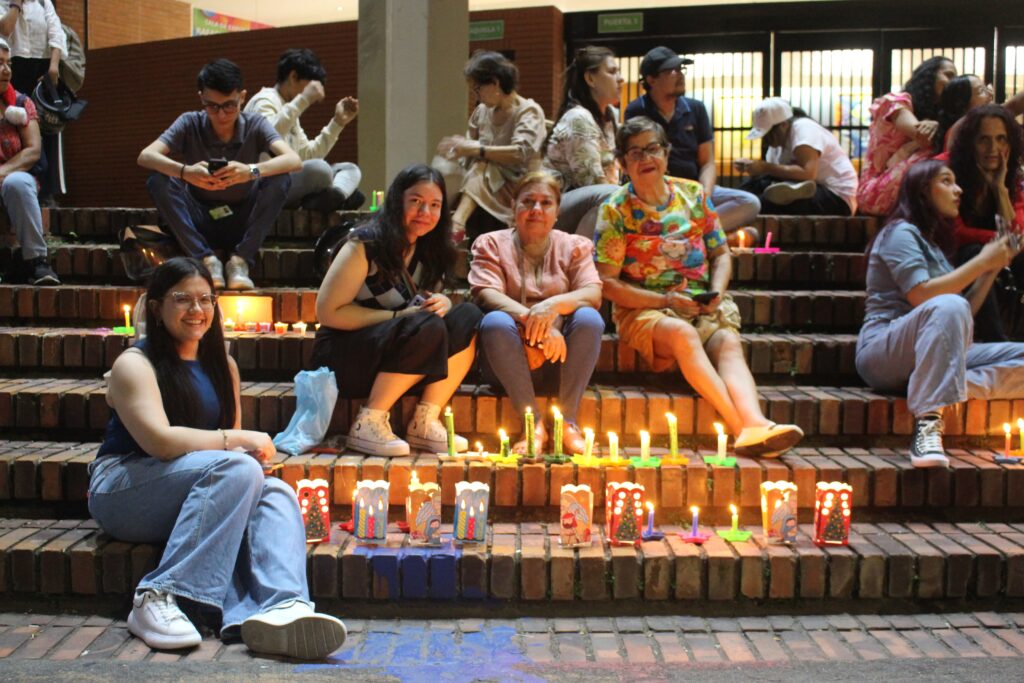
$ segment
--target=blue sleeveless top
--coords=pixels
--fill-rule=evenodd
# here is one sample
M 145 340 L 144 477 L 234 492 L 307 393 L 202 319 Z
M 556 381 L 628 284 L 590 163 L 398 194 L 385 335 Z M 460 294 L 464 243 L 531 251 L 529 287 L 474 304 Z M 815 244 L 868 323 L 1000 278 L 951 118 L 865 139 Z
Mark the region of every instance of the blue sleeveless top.
M 183 362 L 197 396 L 200 419 L 199 429 L 213 430 L 219 428 L 220 414 L 220 404 L 212 381 L 202 368 L 198 360 Z M 130 434 L 113 409 L 106 428 L 105 438 L 96 456 L 131 454 L 147 455 Z M 145 351 L 145 338 L 132 346 Z

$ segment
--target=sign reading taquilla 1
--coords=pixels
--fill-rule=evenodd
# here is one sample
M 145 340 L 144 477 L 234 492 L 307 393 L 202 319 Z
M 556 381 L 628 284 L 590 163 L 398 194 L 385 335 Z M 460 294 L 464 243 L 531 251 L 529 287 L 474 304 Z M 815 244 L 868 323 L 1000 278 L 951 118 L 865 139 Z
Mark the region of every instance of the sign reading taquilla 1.
M 643 12 L 632 12 L 630 13 L 607 13 L 598 15 L 598 34 L 633 32 L 643 32 Z
M 504 20 L 490 20 L 488 21 L 482 21 L 470 22 L 469 29 L 469 41 L 494 40 L 499 40 L 504 38 Z

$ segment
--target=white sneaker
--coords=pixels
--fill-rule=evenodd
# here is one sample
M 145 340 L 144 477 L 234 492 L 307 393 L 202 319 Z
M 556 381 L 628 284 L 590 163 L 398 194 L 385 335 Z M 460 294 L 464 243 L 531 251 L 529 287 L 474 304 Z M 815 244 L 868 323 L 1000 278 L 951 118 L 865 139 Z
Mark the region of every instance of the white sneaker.
M 156 649 L 176 649 L 193 647 L 199 645 L 202 639 L 197 629 L 178 607 L 174 595 L 153 590 L 142 590 L 135 593 L 133 608 L 127 619 L 128 631 L 142 640 L 150 647 Z
M 780 205 L 787 205 L 796 201 L 805 199 L 809 199 L 813 197 L 816 191 L 816 183 L 810 179 L 805 181 L 797 182 L 788 181 L 773 183 L 766 188 L 763 194 L 765 199 L 772 203 Z
M 247 262 L 242 258 L 237 255 L 232 255 L 225 265 L 227 288 L 231 290 L 251 290 L 256 288 L 249 276 L 249 270 Z
M 225 282 L 223 270 L 223 265 L 217 256 L 212 254 L 202 258 L 202 262 L 210 273 L 215 289 L 223 289 L 225 286 Z
M 348 635 L 343 621 L 329 615 L 315 613 L 309 605 L 298 600 L 289 600 L 245 620 L 241 625 L 241 638 L 250 650 L 264 654 L 283 655 L 297 659 L 316 660 L 324 658 L 341 647 Z
M 447 452 L 447 430 L 439 418 L 440 412 L 440 407 L 426 402 L 418 402 L 414 415 L 407 426 L 406 439 L 410 445 L 431 453 L 442 453 Z M 459 453 L 467 451 L 469 447 L 468 440 L 461 436 L 455 435 L 455 451 Z
M 734 442 L 734 449 L 737 455 L 746 456 L 776 457 L 797 444 L 803 438 L 804 434 L 798 426 L 790 424 L 772 424 L 765 427 L 744 427 Z
M 910 450 L 911 462 L 915 468 L 949 467 L 949 461 L 944 451 L 942 440 L 944 424 L 941 417 L 930 416 L 915 419 L 914 432 Z
M 390 428 L 389 412 L 362 407 L 349 431 L 347 442 L 349 448 L 371 455 L 390 457 L 399 456 L 406 456 L 410 454 L 409 444 L 396 436 Z

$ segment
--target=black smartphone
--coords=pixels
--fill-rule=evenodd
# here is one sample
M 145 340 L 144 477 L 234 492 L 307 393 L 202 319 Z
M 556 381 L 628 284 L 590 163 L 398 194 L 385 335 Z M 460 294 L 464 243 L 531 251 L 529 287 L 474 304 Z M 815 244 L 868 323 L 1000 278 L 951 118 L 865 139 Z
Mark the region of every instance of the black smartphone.
M 208 170 L 212 173 L 217 171 L 227 166 L 228 162 L 225 158 L 213 158 L 208 161 Z
M 694 295 L 691 297 L 693 301 L 697 303 L 702 305 L 706 305 L 710 303 L 713 299 L 719 295 L 719 293 L 715 291 L 706 292 Z

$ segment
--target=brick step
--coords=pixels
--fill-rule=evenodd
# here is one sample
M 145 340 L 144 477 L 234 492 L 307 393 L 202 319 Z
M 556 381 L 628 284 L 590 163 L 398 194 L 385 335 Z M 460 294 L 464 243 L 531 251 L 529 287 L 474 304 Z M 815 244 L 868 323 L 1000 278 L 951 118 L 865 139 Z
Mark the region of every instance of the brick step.
M 444 505 L 454 505 L 456 483 L 465 480 L 489 483 L 495 520 L 551 520 L 563 484 L 589 484 L 595 494 L 595 506 L 604 505 L 604 485 L 615 480 L 643 483 L 652 503 L 676 517 L 693 505 L 700 506 L 706 519 L 728 522 L 728 506 L 735 504 L 757 518 L 760 502 L 759 485 L 764 481 L 790 480 L 798 485 L 798 506 L 812 511 L 816 481 L 845 481 L 853 487 L 854 518 L 861 521 L 907 517 L 975 521 L 986 515 L 1002 521 L 1024 521 L 1024 465 L 995 465 L 991 451 L 983 449 L 952 449 L 950 470 L 911 468 L 906 449 L 833 447 L 799 447 L 777 459 L 737 458 L 737 468 L 710 467 L 700 458 L 710 450 L 681 449 L 690 460 L 688 465 L 583 467 L 572 464 L 523 464 L 499 467 L 490 462 L 440 461 L 433 453 L 400 458 L 371 457 L 344 450 L 293 456 L 279 453 L 274 460 L 283 466 L 275 473 L 291 485 L 304 478 L 325 478 L 331 485 L 333 504 L 346 515 L 356 480 L 389 480 L 391 505 L 403 505 L 413 470 L 420 480 L 440 483 Z M 87 469 L 100 445 L 96 442 L 0 441 L 0 500 L 9 505 L 80 503 L 85 502 L 89 475 Z M 638 449 L 632 446 L 622 457 L 638 455 Z
M 819 286 L 829 288 L 864 288 L 865 261 L 863 252 L 816 251 L 782 252 L 771 254 L 756 254 L 745 250 L 733 256 L 733 285 L 775 288 Z M 51 261 L 55 270 L 65 284 L 83 282 L 99 282 L 107 284 L 133 284 L 125 274 L 118 245 L 66 243 L 50 246 Z M 310 246 L 278 246 L 262 249 L 251 274 L 255 281 L 264 285 L 295 284 L 317 287 L 319 283 L 314 273 L 314 249 Z M 465 265 L 460 259 L 457 276 L 465 278 Z
M 559 547 L 557 524 L 518 524 L 494 523 L 485 545 L 428 549 L 408 546 L 405 534 L 390 535 L 386 546 L 359 546 L 347 533 L 334 528 L 329 542 L 310 546 L 306 557 L 311 596 L 319 602 L 334 600 L 498 600 L 528 603 L 554 602 L 643 601 L 654 604 L 670 601 L 732 601 L 748 606 L 768 602 L 793 606 L 793 599 L 815 603 L 857 600 L 862 607 L 886 600 L 927 601 L 931 610 L 935 600 L 1008 599 L 1024 597 L 1024 525 L 999 523 L 985 524 L 853 524 L 850 546 L 820 548 L 811 544 L 809 525 L 801 525 L 797 543 L 788 547 L 767 544 L 758 530 L 749 541 L 732 543 L 716 537 L 699 547 L 678 540 L 679 526 L 662 525 L 666 540 L 645 542 L 640 548 L 602 546 L 603 532 L 593 546 L 576 551 Z M 93 521 L 1 519 L 0 524 L 0 590 L 10 598 L 49 600 L 82 596 L 128 599 L 140 579 L 155 567 L 162 550 L 161 546 L 117 541 L 100 532 Z M 451 533 L 451 523 L 442 526 L 442 533 Z
M 28 372 L 61 368 L 77 372 L 109 369 L 118 355 L 133 342 L 133 338 L 103 329 L 37 327 L 0 327 L 0 369 Z M 810 334 L 806 335 L 743 333 L 742 338 L 747 361 L 756 376 L 779 379 L 813 376 L 828 376 L 833 383 L 843 376 L 858 384 L 854 365 L 855 335 L 831 334 Z M 305 335 L 291 332 L 284 335 L 252 333 L 228 333 L 229 352 L 237 361 L 245 379 L 284 380 L 292 378 L 296 372 L 309 367 L 315 333 L 307 331 Z M 629 381 L 666 379 L 653 376 L 648 379 L 649 367 L 629 346 L 620 344 L 616 334 L 605 334 L 596 369 L 599 378 L 614 375 Z
M 798 424 L 813 443 L 831 445 L 840 438 L 845 446 L 904 445 L 912 430 L 913 422 L 904 398 L 880 395 L 859 387 L 791 386 L 761 386 L 761 403 L 767 417 L 777 422 Z M 109 415 L 103 379 L 12 378 L 0 380 L 0 427 L 8 438 L 41 433 L 71 439 L 95 439 L 101 436 Z M 666 434 L 665 413 L 670 410 L 677 415 L 680 435 L 686 440 L 693 436 L 708 437 L 714 434 L 713 423 L 718 419 L 710 403 L 686 390 L 669 392 L 638 387 L 595 384 L 586 389 L 577 422 L 602 434 L 611 430 L 620 434 L 624 444 L 638 445 L 638 430 L 649 429 L 658 446 Z M 452 400 L 457 432 L 482 441 L 489 450 L 497 450 L 497 430 L 504 426 L 512 434 L 520 429 L 523 416 L 515 414 L 507 397 L 496 397 L 488 385 L 463 385 Z M 947 411 L 945 425 L 948 445 L 973 443 L 978 440 L 958 437 L 1002 437 L 1002 425 L 1024 414 L 1024 400 L 968 400 L 965 409 Z M 245 382 L 241 382 L 242 427 L 274 433 L 284 430 L 297 405 L 292 382 Z M 363 399 L 338 399 L 328 434 L 345 434 Z M 400 430 L 411 418 L 417 398 L 406 395 L 392 410 L 392 423 Z M 549 398 L 538 397 L 538 409 L 546 415 Z
M 741 314 L 745 326 L 785 331 L 806 331 L 855 332 L 863 319 L 865 291 L 841 290 L 776 290 L 750 289 L 731 291 Z M 123 316 L 121 306 L 125 304 L 133 305 L 144 290 L 139 286 L 65 285 L 54 287 L 35 287 L 27 285 L 0 285 L 0 324 L 33 324 L 58 321 L 62 324 L 95 324 L 101 320 L 115 326 Z M 317 288 L 277 288 L 258 289 L 251 294 L 273 297 L 274 320 L 290 323 L 300 321 L 312 323 L 316 320 L 315 307 Z M 456 303 L 465 299 L 467 290 L 458 290 L 450 294 Z M 222 298 L 228 312 L 232 311 L 229 299 L 232 294 L 226 294 Z

